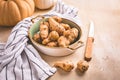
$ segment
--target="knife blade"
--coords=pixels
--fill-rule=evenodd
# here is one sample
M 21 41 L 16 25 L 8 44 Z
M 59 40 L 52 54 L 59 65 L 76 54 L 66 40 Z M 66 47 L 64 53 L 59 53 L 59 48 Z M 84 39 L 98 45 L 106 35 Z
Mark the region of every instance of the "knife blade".
M 90 61 L 92 57 L 92 50 L 94 39 L 94 24 L 92 20 L 90 23 L 89 32 L 86 44 L 85 54 L 84 57 L 86 61 Z

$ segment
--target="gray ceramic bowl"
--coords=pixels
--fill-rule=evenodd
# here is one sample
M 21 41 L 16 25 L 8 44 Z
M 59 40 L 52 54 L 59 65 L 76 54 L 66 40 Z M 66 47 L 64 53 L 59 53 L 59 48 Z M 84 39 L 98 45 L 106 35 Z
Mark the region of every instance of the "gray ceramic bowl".
M 38 43 L 32 39 L 34 34 L 39 31 L 39 27 L 40 23 L 42 20 L 35 22 L 30 28 L 28 34 L 29 32 L 29 37 L 31 41 L 37 50 L 47 55 L 54 56 L 63 56 L 68 55 L 75 52 L 79 47 L 83 46 L 83 42 L 80 41 L 80 40 L 82 33 L 81 27 L 79 26 L 75 23 L 74 22 L 64 18 L 61 18 L 64 20 L 61 22 L 69 24 L 71 27 L 74 27 L 78 29 L 78 32 L 79 34 L 75 42 L 70 45 L 67 47 L 66 48 L 62 47 L 51 47 L 45 46 L 41 44 Z

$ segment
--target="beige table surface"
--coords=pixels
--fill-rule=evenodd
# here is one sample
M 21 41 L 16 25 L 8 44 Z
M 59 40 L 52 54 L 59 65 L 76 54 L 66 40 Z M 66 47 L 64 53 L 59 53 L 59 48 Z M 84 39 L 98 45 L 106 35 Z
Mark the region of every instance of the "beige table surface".
M 93 46 L 93 56 L 91 61 L 89 62 L 90 66 L 87 72 L 83 74 L 78 73 L 75 68 L 70 72 L 65 72 L 61 70 L 59 70 L 51 77 L 47 80 L 120 80 L 120 0 L 64 0 L 65 3 L 76 7 L 79 9 L 79 13 L 78 16 L 80 17 L 83 24 L 82 28 L 83 34 L 82 38 L 81 38 L 86 45 L 87 34 L 88 34 L 89 21 L 92 20 L 94 21 L 95 25 L 95 40 Z M 74 63 L 76 68 L 76 64 L 79 60 L 83 60 L 85 48 L 85 46 L 83 47 L 78 49 L 75 53 L 68 56 L 62 57 L 53 57 L 45 55 L 41 53 L 40 54 L 44 60 L 52 66 L 55 61 L 60 60 L 72 60 Z M 8 37 L 10 33 L 12 28 L 2 27 L 0 27 L 0 42 L 6 42 Z M 47 12 L 50 10 L 47 10 L 43 11 L 36 11 L 34 15 L 42 14 Z

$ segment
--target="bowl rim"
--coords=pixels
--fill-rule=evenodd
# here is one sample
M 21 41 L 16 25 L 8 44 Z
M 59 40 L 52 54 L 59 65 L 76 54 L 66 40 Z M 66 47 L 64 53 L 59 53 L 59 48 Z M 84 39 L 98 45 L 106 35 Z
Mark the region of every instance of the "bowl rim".
M 39 21 L 41 20 L 39 20 L 37 21 L 31 25 L 28 31 L 28 36 L 31 41 L 32 41 L 32 45 L 34 43 L 38 45 L 39 46 L 45 47 L 48 48 L 57 49 L 68 48 L 68 47 L 73 45 L 79 41 L 80 41 L 80 40 L 82 36 L 82 31 L 81 26 L 80 26 L 76 23 L 71 20 L 70 20 L 66 18 L 60 17 L 63 19 L 67 20 L 71 22 L 77 26 L 78 26 L 79 30 L 80 29 L 79 33 L 80 31 L 80 35 L 79 39 L 74 42 L 67 47 L 52 47 L 46 46 L 42 44 L 37 43 L 39 42 L 34 41 L 30 34 L 30 30 L 33 26 L 35 24 Z M 49 18 L 48 16 L 47 18 Z M 51 17 L 51 16 L 50 15 L 50 17 Z

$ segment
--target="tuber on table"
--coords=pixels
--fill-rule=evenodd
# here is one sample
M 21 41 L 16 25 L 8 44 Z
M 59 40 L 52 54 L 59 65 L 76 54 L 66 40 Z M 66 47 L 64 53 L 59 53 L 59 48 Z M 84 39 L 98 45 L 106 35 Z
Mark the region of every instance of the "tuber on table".
M 69 72 L 74 68 L 74 64 L 70 61 L 57 61 L 54 65 L 54 66 L 59 68 L 65 71 Z
M 84 61 L 80 60 L 77 64 L 77 68 L 79 71 L 83 73 L 88 70 L 89 66 L 88 62 L 86 61 Z

